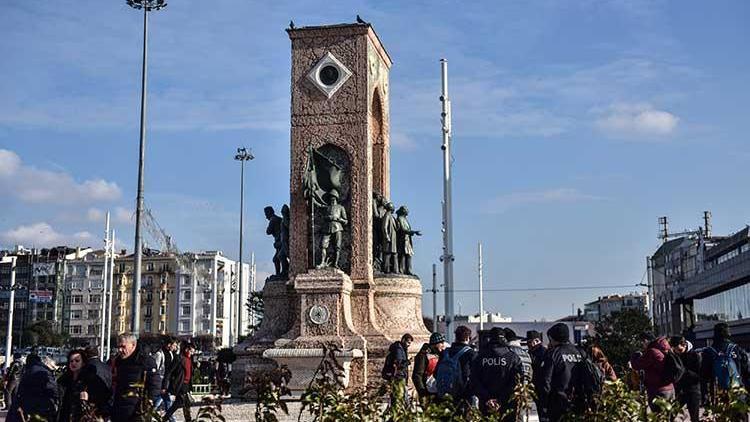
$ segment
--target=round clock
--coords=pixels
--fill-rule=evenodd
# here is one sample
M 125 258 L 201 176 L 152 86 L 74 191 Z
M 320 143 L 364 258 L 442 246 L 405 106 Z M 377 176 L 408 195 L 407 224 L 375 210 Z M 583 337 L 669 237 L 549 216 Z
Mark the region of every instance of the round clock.
M 317 325 L 321 325 L 327 323 L 329 318 L 330 312 L 326 306 L 322 305 L 315 304 L 310 308 L 309 313 L 309 317 L 312 322 Z

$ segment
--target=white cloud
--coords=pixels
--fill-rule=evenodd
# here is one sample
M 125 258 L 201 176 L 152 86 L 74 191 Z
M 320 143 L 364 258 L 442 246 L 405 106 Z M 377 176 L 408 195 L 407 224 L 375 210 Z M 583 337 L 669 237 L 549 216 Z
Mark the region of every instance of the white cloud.
M 113 201 L 119 199 L 122 194 L 121 190 L 115 182 L 111 182 L 101 179 L 90 179 L 79 183 L 69 174 L 65 172 L 45 170 L 24 164 L 19 156 L 13 151 L 0 149 L 0 194 L 6 196 L 10 195 L 24 202 L 38 204 L 44 203 L 55 204 L 88 204 L 101 201 Z
M 608 134 L 618 136 L 664 136 L 672 134 L 676 129 L 680 120 L 678 116 L 666 111 L 655 109 L 652 105 L 645 103 L 620 103 L 611 106 L 597 119 L 595 123 L 598 128 Z
M 62 245 L 81 246 L 86 246 L 94 241 L 93 235 L 86 231 L 82 231 L 67 235 L 58 232 L 49 224 L 45 222 L 41 222 L 28 225 L 22 225 L 4 232 L 0 234 L 0 238 L 5 245 L 22 245 L 32 247 L 50 247 Z
M 118 223 L 129 224 L 134 224 L 134 212 L 128 208 L 120 207 L 116 207 L 114 213 L 114 221 Z
M 410 136 L 402 132 L 392 132 L 391 134 L 390 141 L 393 146 L 400 149 L 407 150 L 415 150 L 418 145 L 416 141 Z
M 562 203 L 572 203 L 577 202 L 604 199 L 601 197 L 584 193 L 576 189 L 570 188 L 558 188 L 550 190 L 512 193 L 498 196 L 487 202 L 483 208 L 486 213 L 502 213 L 508 211 L 509 209 L 533 204 Z
M 97 208 L 89 208 L 87 212 L 87 217 L 88 221 L 93 222 L 99 222 L 104 221 L 105 217 L 105 212 Z

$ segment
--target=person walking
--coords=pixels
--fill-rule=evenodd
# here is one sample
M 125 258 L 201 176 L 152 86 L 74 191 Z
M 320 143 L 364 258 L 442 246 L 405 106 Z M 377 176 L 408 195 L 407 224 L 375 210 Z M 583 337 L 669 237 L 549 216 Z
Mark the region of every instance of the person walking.
M 181 366 L 178 352 L 179 348 L 179 340 L 173 336 L 169 336 L 164 346 L 164 374 L 162 378 L 160 394 L 162 399 L 161 405 L 165 413 L 173 405 L 172 394 L 169 392 L 175 390 L 171 387 L 173 384 L 179 384 L 180 375 L 175 375 L 175 373 Z M 175 418 L 172 416 L 169 422 L 174 422 Z M 177 383 L 173 381 L 177 379 Z
M 6 410 L 10 408 L 15 397 L 17 388 L 21 378 L 24 368 L 23 358 L 21 353 L 16 352 L 13 356 L 13 360 L 4 375 L 4 402 Z
M 59 399 L 59 389 L 53 374 L 55 365 L 51 358 L 46 356 L 42 358 L 33 351 L 27 358 L 24 372 L 18 385 L 16 397 L 7 415 L 6 422 L 21 422 L 31 420 L 42 420 L 53 421 L 57 420 L 57 406 Z
M 546 409 L 548 420 L 552 422 L 560 421 L 565 414 L 572 410 L 573 406 L 572 387 L 572 376 L 576 365 L 586 358 L 576 346 L 571 344 L 569 327 L 563 323 L 557 323 L 548 329 L 549 346 L 541 366 L 541 389 L 538 393 L 541 401 Z
M 154 360 L 156 367 L 156 371 L 163 383 L 165 371 L 165 358 L 166 360 L 164 349 L 166 344 L 169 340 L 169 337 L 163 336 L 162 339 L 162 345 L 152 352 L 151 356 Z M 154 408 L 158 410 L 163 404 L 163 397 L 160 390 L 157 394 L 153 399 L 154 404 Z
M 118 353 L 113 363 L 113 374 L 114 394 L 111 416 L 111 422 L 134 422 L 145 421 L 146 416 L 143 412 L 152 406 L 151 401 L 157 394 L 161 385 L 154 360 L 149 354 L 138 345 L 136 337 L 129 333 L 118 335 L 117 344 Z
M 712 346 L 703 349 L 702 379 L 708 384 L 709 393 L 714 397 L 717 389 L 726 390 L 733 387 L 741 387 L 750 388 L 750 367 L 748 355 L 744 350 L 732 341 L 729 326 L 725 323 L 717 323 L 714 327 Z
M 702 355 L 693 350 L 693 345 L 682 336 L 672 336 L 669 341 L 673 351 L 678 355 L 685 369 L 685 371 L 675 385 L 678 400 L 682 405 L 687 406 L 691 422 L 699 422 L 699 410 L 702 398 L 701 387 L 701 377 Z
M 539 397 L 539 393 L 542 387 L 541 366 L 548 348 L 543 343 L 543 335 L 541 332 L 534 330 L 529 330 L 526 334 L 527 345 L 532 361 L 532 384 L 536 393 L 535 396 L 535 403 L 538 416 L 540 421 L 544 422 L 547 420 L 546 409 Z
M 183 342 L 181 346 L 181 353 L 177 359 L 179 367 L 173 372 L 172 387 L 171 393 L 175 395 L 175 400 L 165 414 L 163 419 L 166 421 L 171 420 L 175 412 L 182 407 L 185 422 L 192 422 L 190 407 L 192 403 L 190 394 L 192 385 L 192 378 L 195 365 L 192 358 L 193 353 L 195 349 L 192 343 L 187 342 Z
M 436 368 L 440 355 L 445 348 L 445 338 L 442 334 L 435 332 L 430 335 L 429 342 L 424 344 L 414 359 L 414 367 L 412 375 L 412 382 L 418 394 L 420 402 L 425 409 L 428 404 L 430 399 L 437 392 L 435 384 L 434 372 Z
M 84 390 L 83 384 L 80 378 L 81 371 L 84 365 L 84 352 L 80 349 L 72 349 L 67 356 L 67 366 L 61 376 L 56 380 L 61 392 L 61 398 L 58 417 L 58 422 L 72 422 L 79 421 L 82 415 L 81 398 L 81 394 Z
M 521 359 L 508 343 L 501 328 L 495 326 L 490 333 L 488 346 L 480 349 L 476 357 L 471 364 L 471 376 L 469 388 L 478 399 L 480 411 L 485 415 L 492 414 L 508 415 L 502 420 L 509 422 L 516 421 L 515 404 L 512 399 L 515 387 L 518 382 L 522 382 L 523 372 L 523 364 Z
M 667 379 L 665 372 L 665 363 L 666 355 L 671 349 L 670 345 L 665 337 L 660 337 L 656 338 L 651 332 L 644 332 L 639 335 L 639 338 L 642 343 L 643 351 L 634 353 L 630 360 L 631 367 L 636 370 L 643 371 L 644 375 L 643 381 L 646 388 L 649 404 L 652 411 L 658 410 L 654 404 L 654 399 L 659 397 L 669 400 L 675 399 L 674 385 Z
M 591 359 L 599 368 L 604 376 L 604 380 L 613 381 L 617 381 L 618 378 L 613 366 L 612 366 L 607 357 L 599 345 L 593 345 L 590 350 Z
M 79 378 L 82 384 L 83 390 L 80 397 L 82 401 L 87 401 L 88 415 L 101 418 L 106 419 L 110 413 L 110 400 L 112 396 L 112 373 L 110 367 L 99 359 L 98 351 L 96 347 L 88 347 L 83 351 L 84 365 L 81 371 Z
M 472 393 L 468 388 L 471 375 L 471 364 L 478 354 L 470 345 L 472 331 L 468 327 L 461 325 L 456 328 L 454 332 L 455 340 L 448 349 L 444 350 L 440 356 L 436 370 L 437 394 L 440 397 L 450 394 L 461 413 L 467 410 L 472 401 Z

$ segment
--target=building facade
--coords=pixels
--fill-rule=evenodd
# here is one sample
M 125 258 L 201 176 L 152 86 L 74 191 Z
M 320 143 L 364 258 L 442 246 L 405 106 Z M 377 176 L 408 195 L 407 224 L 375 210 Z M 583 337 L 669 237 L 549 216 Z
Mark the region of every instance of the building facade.
M 584 305 L 584 319 L 588 321 L 599 321 L 603 318 L 610 316 L 614 313 L 630 309 L 634 309 L 649 316 L 649 304 L 648 295 L 644 293 L 631 293 L 624 295 L 618 295 L 600 296 L 597 300 Z
M 67 333 L 71 340 L 71 345 L 77 346 L 88 344 L 99 344 L 102 325 L 102 311 L 104 296 L 104 250 L 93 251 L 88 249 L 77 258 L 66 261 L 64 274 L 64 314 L 61 325 L 62 331 Z
M 653 318 L 655 327 L 660 334 L 675 334 L 684 333 L 701 345 L 708 344 L 712 335 L 713 325 L 720 321 L 728 322 L 736 342 L 750 347 L 750 227 L 746 227 L 729 236 L 715 236 L 705 237 L 700 233 L 668 240 L 648 259 L 648 269 L 651 281 L 651 293 L 654 301 Z

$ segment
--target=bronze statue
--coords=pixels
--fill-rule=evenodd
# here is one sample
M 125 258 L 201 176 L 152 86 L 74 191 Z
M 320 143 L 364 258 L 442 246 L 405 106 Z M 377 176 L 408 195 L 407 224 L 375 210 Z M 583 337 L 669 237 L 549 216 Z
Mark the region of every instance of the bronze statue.
M 273 257 L 273 261 L 275 269 L 275 274 L 270 278 L 275 279 L 281 279 L 281 251 L 282 245 L 281 241 L 282 231 L 282 218 L 275 214 L 273 207 L 268 206 L 264 208 L 265 216 L 269 222 L 266 231 L 267 235 L 273 236 L 274 241 L 273 245 L 275 249 L 275 253 Z
M 393 204 L 389 202 L 385 204 L 385 212 L 382 218 L 381 228 L 382 240 L 382 250 L 383 260 L 382 269 L 383 273 L 398 273 L 399 271 L 397 255 L 397 223 L 393 214 L 394 208 Z
M 383 197 L 376 192 L 373 192 L 373 215 L 372 219 L 373 225 L 372 231 L 373 237 L 372 243 L 373 247 L 373 268 L 377 271 L 382 271 L 383 256 L 382 255 L 382 220 L 385 213 L 385 201 Z
M 421 232 L 417 230 L 412 230 L 409 222 L 407 218 L 408 214 L 408 209 L 406 206 L 402 206 L 396 211 L 397 219 L 397 239 L 399 267 L 402 274 L 413 275 L 412 268 L 412 257 L 414 254 L 412 236 L 421 236 Z
M 281 209 L 281 231 L 280 240 L 281 246 L 280 251 L 281 271 L 281 275 L 284 279 L 288 279 L 289 269 L 289 240 L 290 218 L 290 209 L 288 205 L 284 204 Z
M 338 203 L 339 197 L 338 191 L 334 189 L 324 195 L 328 204 L 326 209 L 324 218 L 325 222 L 322 229 L 321 250 L 321 260 L 317 267 L 320 268 L 331 266 L 335 268 L 339 268 L 339 262 L 344 226 L 348 224 L 348 219 L 346 211 L 344 207 Z M 334 256 L 332 266 L 327 260 L 327 250 L 332 239 L 333 237 L 333 242 Z

